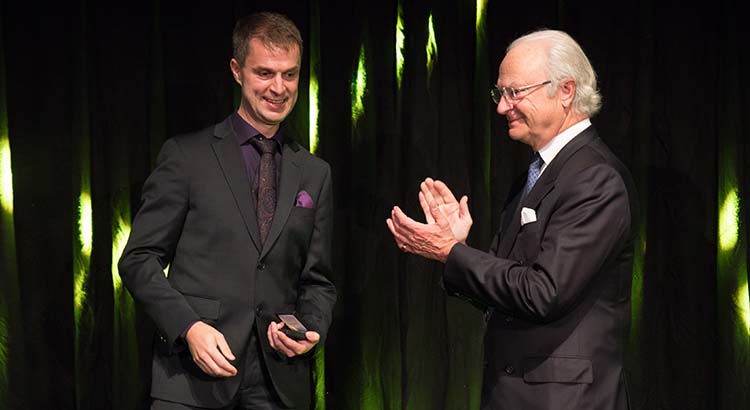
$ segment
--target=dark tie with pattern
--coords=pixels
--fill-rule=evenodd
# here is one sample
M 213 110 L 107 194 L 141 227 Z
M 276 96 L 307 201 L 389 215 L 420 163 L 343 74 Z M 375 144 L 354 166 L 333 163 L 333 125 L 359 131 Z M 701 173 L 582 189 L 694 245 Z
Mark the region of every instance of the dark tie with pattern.
M 541 172 L 541 168 L 544 162 L 537 151 L 533 157 L 533 159 L 529 166 L 527 177 L 526 185 L 524 186 L 523 195 L 524 197 L 528 194 L 535 184 L 539 177 Z
M 276 165 L 274 156 L 276 149 L 276 141 L 261 136 L 260 138 L 254 138 L 250 141 L 258 148 L 261 153 L 260 165 L 258 175 L 258 195 L 257 218 L 259 226 L 261 238 L 261 243 L 265 243 L 273 218 L 277 201 L 276 188 Z

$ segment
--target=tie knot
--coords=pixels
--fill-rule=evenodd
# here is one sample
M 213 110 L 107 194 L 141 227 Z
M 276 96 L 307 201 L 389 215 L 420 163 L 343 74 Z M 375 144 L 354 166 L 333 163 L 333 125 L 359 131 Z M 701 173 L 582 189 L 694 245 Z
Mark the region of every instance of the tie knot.
M 538 179 L 539 178 L 542 165 L 544 162 L 541 157 L 538 153 L 534 153 L 533 159 L 529 166 L 526 184 L 523 191 L 524 196 L 529 193 Z
M 532 161 L 529 166 L 529 169 L 535 170 L 539 171 L 543 163 L 543 161 L 541 157 L 537 151 L 532 157 Z
M 261 154 L 271 154 L 275 153 L 276 147 L 276 142 L 272 139 L 268 138 L 262 137 L 251 139 L 251 143 L 258 148 Z

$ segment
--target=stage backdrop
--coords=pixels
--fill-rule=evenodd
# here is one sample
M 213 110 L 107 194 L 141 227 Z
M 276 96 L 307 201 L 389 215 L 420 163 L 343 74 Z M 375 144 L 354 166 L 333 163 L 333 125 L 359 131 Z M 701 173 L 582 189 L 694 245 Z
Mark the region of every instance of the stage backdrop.
M 588 0 L 318 1 L 84 1 L 0 0 L 0 409 L 141 409 L 147 401 L 152 326 L 123 288 L 116 267 L 145 180 L 166 137 L 218 123 L 236 108 L 238 97 L 229 69 L 232 23 L 240 16 L 265 8 L 288 14 L 301 28 L 305 41 L 300 99 L 287 125 L 292 137 L 333 166 L 335 196 L 335 280 L 340 296 L 328 344 L 315 359 L 316 409 L 477 409 L 479 401 L 483 322 L 479 310 L 446 296 L 437 283 L 443 266 L 398 252 L 384 222 L 396 203 L 418 217 L 417 184 L 427 176 L 445 180 L 457 195 L 467 194 L 475 223 L 468 243 L 486 249 L 498 223 L 499 210 L 511 182 L 526 169 L 531 150 L 508 139 L 505 121 L 495 114 L 488 92 L 507 44 L 517 36 L 541 27 L 567 30 L 581 43 L 598 73 L 605 107 L 593 120 L 602 137 L 628 166 L 637 181 L 643 213 L 633 275 L 632 321 L 628 360 L 634 409 L 737 409 L 750 407 L 750 329 L 747 260 L 750 232 L 748 161 L 750 157 L 750 39 L 745 2 L 633 1 L 616 3 Z

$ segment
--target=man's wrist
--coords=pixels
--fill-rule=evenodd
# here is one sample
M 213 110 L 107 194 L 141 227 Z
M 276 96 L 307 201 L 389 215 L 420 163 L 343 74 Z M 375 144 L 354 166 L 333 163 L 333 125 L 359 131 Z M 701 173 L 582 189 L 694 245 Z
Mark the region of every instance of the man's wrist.
M 195 320 L 195 321 L 190 322 L 185 328 L 183 332 L 180 335 L 180 341 L 181 341 L 185 342 L 189 331 L 198 321 L 199 320 Z
M 461 243 L 455 239 L 451 239 L 451 240 L 443 249 L 443 250 L 439 256 L 440 260 L 442 263 L 446 263 L 446 262 L 451 251 L 456 244 Z

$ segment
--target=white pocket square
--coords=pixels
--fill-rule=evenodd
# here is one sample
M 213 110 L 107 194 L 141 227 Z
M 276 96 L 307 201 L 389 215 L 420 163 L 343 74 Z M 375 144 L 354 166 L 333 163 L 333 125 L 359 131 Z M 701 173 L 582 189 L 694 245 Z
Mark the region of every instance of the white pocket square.
M 536 213 L 534 209 L 523 207 L 521 211 L 521 226 L 525 225 L 529 223 L 536 222 L 537 218 L 536 217 Z

